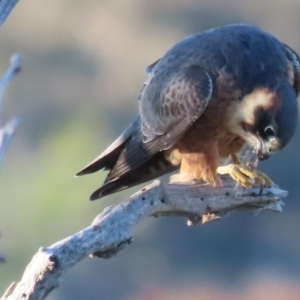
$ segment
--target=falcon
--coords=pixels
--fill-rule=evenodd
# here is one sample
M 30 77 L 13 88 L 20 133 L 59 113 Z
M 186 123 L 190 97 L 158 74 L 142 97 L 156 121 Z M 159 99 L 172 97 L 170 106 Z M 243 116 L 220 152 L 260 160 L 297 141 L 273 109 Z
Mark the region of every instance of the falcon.
M 286 146 L 294 135 L 298 120 L 298 106 L 297 99 L 300 89 L 300 58 L 296 52 L 270 34 L 256 27 L 242 24 L 235 24 L 221 27 L 190 36 L 177 43 L 161 58 L 146 69 L 148 77 L 139 95 L 139 113 L 128 128 L 98 157 L 77 174 L 77 176 L 95 172 L 102 169 L 109 171 L 103 185 L 90 196 L 91 201 L 144 182 L 179 169 L 179 173 L 172 176 L 171 181 L 199 180 L 218 187 L 221 183 L 219 175 L 229 174 L 235 181 L 248 188 L 254 185 L 271 186 L 273 181 L 266 175 L 240 162 L 239 155 L 243 148 L 248 145 L 253 149 L 259 160 L 265 160 Z M 232 158 L 231 164 L 221 165 L 225 158 Z

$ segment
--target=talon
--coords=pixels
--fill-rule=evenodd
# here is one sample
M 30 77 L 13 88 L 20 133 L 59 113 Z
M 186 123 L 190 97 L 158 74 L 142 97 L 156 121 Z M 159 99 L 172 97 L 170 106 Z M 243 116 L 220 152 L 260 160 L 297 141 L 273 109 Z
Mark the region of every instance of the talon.
M 254 170 L 249 167 L 245 166 L 240 163 L 233 163 L 235 164 L 230 164 L 225 166 L 221 166 L 216 169 L 218 170 L 216 170 L 218 174 L 223 175 L 227 174 L 233 178 L 231 179 L 233 179 L 243 186 L 247 188 L 251 188 L 253 186 L 257 186 L 268 187 L 272 186 L 273 182 L 272 181 L 268 176 L 261 172 Z
M 263 185 L 265 186 L 263 187 L 270 187 L 274 184 L 272 180 L 264 173 L 259 171 L 256 171 L 256 173 L 258 177 L 259 178 L 264 181 Z
M 248 188 L 252 187 L 255 183 L 255 178 L 257 177 L 255 173 L 245 166 L 244 166 L 239 163 L 240 164 L 230 164 L 226 166 L 221 166 L 217 168 L 217 173 L 221 175 L 223 175 L 227 174 L 240 184 L 245 187 Z

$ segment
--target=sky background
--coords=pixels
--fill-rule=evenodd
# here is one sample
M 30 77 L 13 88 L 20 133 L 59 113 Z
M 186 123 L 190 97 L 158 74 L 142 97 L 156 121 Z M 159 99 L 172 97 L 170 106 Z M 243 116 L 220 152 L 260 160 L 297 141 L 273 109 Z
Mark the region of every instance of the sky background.
M 300 0 L 209 1 L 197 0 L 88 0 L 84 1 L 64 0 L 21 0 L 0 30 L 0 69 L 3 73 L 8 64 L 10 55 L 16 52 L 22 54 L 23 64 L 22 71 L 12 82 L 4 95 L 1 120 L 1 125 L 14 116 L 19 116 L 21 122 L 1 166 L 0 175 L 0 251 L 8 261 L 0 266 L 0 295 L 14 281 L 18 281 L 31 258 L 41 246 L 47 246 L 86 227 L 106 206 L 118 203 L 138 189 L 137 187 L 90 203 L 87 198 L 103 181 L 105 173 L 78 178 L 72 176 L 106 148 L 131 121 L 138 111 L 137 97 L 145 78 L 145 67 L 159 58 L 175 43 L 187 35 L 230 23 L 249 23 L 259 26 L 300 52 Z M 105 260 L 87 258 L 66 274 L 60 288 L 51 293 L 48 299 L 55 300 L 69 299 L 166 300 L 197 299 L 222 300 L 283 299 L 300 300 L 300 150 L 300 134 L 299 129 L 291 144 L 279 154 L 259 166 L 282 188 L 290 191 L 283 214 L 265 213 L 256 216 L 240 213 L 233 214 L 217 222 L 211 222 L 204 226 L 187 227 L 185 219 L 178 218 L 150 219 L 139 225 L 134 232 L 134 243 L 113 259 Z

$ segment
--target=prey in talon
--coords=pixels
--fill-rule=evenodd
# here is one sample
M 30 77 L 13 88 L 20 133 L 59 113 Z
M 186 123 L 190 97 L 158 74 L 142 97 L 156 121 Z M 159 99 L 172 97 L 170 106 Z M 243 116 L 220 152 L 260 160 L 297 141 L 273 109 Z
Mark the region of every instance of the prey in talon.
M 101 154 L 76 175 L 80 176 L 103 169 L 109 171 L 103 184 L 89 198 L 94 200 L 174 171 L 179 169 L 179 174 L 173 175 L 171 180 L 180 182 L 195 179 L 217 186 L 221 184 L 220 175 L 227 174 L 244 187 L 259 186 L 272 186 L 272 180 L 266 175 L 248 165 L 241 163 L 239 156 L 244 147 L 251 146 L 259 160 L 265 160 L 288 145 L 294 135 L 298 120 L 298 108 L 297 99 L 300 89 L 300 57 L 294 50 L 268 33 L 256 27 L 243 24 L 234 24 L 213 29 L 187 37 L 173 46 L 159 59 L 150 65 L 146 70 L 148 77 L 142 88 L 138 99 L 139 113 L 126 130 Z M 225 165 L 220 164 L 225 158 L 232 158 L 232 163 Z

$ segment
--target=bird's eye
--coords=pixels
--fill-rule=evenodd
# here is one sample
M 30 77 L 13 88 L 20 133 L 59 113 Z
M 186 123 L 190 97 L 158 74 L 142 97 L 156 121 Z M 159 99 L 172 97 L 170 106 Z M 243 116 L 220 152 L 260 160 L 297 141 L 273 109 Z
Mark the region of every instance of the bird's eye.
M 273 127 L 273 126 L 270 125 L 266 127 L 264 131 L 265 131 L 266 136 L 269 141 L 271 141 L 276 140 L 277 136 L 276 137 L 276 133 Z

